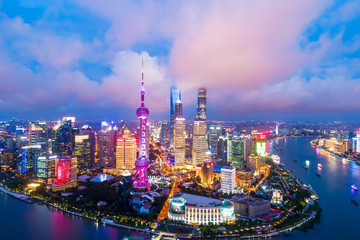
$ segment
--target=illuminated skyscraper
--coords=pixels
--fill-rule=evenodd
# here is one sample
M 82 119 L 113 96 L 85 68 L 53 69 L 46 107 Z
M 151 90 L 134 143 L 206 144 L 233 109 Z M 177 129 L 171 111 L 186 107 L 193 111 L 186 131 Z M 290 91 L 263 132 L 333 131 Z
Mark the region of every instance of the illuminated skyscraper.
M 175 111 L 176 115 L 174 127 L 174 142 L 175 162 L 175 166 L 183 166 L 185 163 L 185 138 L 186 134 L 185 123 L 185 119 L 183 118 L 182 109 L 182 104 L 180 98 L 177 99 Z
M 205 121 L 206 119 L 206 97 L 207 99 L 206 93 L 206 89 L 204 88 L 199 88 L 198 91 L 198 97 L 197 110 L 197 114 L 196 118 L 197 120 L 201 120 Z
M 161 142 L 162 146 L 169 147 L 170 141 L 170 126 L 167 122 L 163 122 L 165 123 L 162 123 L 161 128 Z
M 39 145 L 29 145 L 31 146 L 26 146 L 22 148 L 22 152 L 21 169 L 21 173 L 26 174 L 35 174 L 37 165 L 36 164 L 37 159 L 40 155 L 41 150 L 41 146 Z
M 134 182 L 134 187 L 139 188 L 147 188 L 149 192 L 149 186 L 147 174 L 147 170 L 150 163 L 147 157 L 147 148 L 148 144 L 147 137 L 147 118 L 149 114 L 149 110 L 145 106 L 145 99 L 144 78 L 144 74 L 142 69 L 141 93 L 141 105 L 136 112 L 137 116 L 140 120 L 140 125 L 139 148 L 139 158 L 136 160 L 135 165 L 137 172 L 133 178 Z
M 131 137 L 131 132 L 127 129 L 125 129 L 122 137 L 117 139 L 116 154 L 116 168 L 125 169 L 134 169 L 135 167 L 135 163 L 137 151 L 137 145 L 136 138 L 132 136 Z
M 244 166 L 244 142 L 242 137 L 238 135 L 233 135 L 232 138 L 232 166 L 235 168 L 243 168 Z
M 102 122 L 101 125 L 101 129 L 97 136 L 98 136 L 98 142 L 99 162 L 100 166 L 115 166 L 116 163 L 115 158 L 116 143 L 115 138 L 116 132 L 113 127 L 113 126 L 109 124 L 106 122 Z
M 232 167 L 226 166 L 222 168 L 221 169 L 221 190 L 223 193 L 227 193 L 231 194 L 234 193 L 235 187 L 236 169 Z
M 72 126 L 73 124 L 71 120 L 67 120 L 60 123 L 54 126 L 53 130 L 55 135 L 53 140 L 52 143 L 53 154 L 64 155 L 68 154 L 72 150 L 73 138 Z
M 215 159 L 218 157 L 218 141 L 221 134 L 221 126 L 215 125 L 210 125 L 210 131 L 209 138 L 208 143 L 209 141 L 209 147 L 211 151 L 212 154 L 212 158 Z
M 193 164 L 196 165 L 200 164 L 204 161 L 205 161 L 207 147 L 206 130 L 206 122 L 202 120 L 196 120 L 194 121 L 193 132 L 193 145 L 192 154 Z
M 46 152 L 48 149 L 48 138 L 49 140 L 48 133 L 48 126 L 46 122 L 30 122 L 29 125 L 29 145 L 41 145 L 41 148 L 43 152 Z
M 182 100 L 181 99 L 181 93 L 179 89 L 175 86 L 171 86 L 170 91 L 170 146 L 173 147 L 174 147 L 174 131 L 175 117 L 176 119 L 175 112 L 175 106 L 178 99 Z
M 38 178 L 49 179 L 55 178 L 55 167 L 57 163 L 59 160 L 58 156 L 54 155 L 45 155 L 37 158 L 37 176 Z
M 201 87 L 198 91 L 197 115 L 194 122 L 193 131 L 193 145 L 192 154 L 193 164 L 195 165 L 200 164 L 205 160 L 207 148 L 208 148 L 207 144 L 207 140 L 206 117 L 206 89 Z

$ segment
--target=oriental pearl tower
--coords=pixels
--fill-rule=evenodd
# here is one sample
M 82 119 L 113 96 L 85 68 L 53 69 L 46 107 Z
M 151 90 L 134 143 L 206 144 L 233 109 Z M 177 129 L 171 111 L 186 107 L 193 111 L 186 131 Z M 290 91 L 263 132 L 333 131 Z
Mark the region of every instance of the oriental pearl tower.
M 140 124 L 139 147 L 139 158 L 135 162 L 135 167 L 137 171 L 136 172 L 133 178 L 135 188 L 146 188 L 149 192 L 149 186 L 147 174 L 147 169 L 150 163 L 147 157 L 147 133 L 146 128 L 147 118 L 149 114 L 149 110 L 145 106 L 145 94 L 144 83 L 143 62 L 142 64 L 142 69 L 141 92 L 141 105 L 136 111 L 137 116 L 140 120 Z

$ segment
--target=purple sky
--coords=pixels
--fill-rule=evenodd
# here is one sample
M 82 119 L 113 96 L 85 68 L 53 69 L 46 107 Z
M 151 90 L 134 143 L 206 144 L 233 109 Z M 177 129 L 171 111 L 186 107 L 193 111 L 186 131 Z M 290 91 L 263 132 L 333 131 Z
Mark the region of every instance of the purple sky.
M 84 119 L 135 119 L 135 109 L 140 105 L 139 92 L 141 72 L 141 59 L 144 58 L 144 66 L 147 104 L 150 109 L 152 119 L 167 119 L 169 114 L 169 89 L 171 85 L 178 85 L 182 92 L 185 116 L 190 119 L 195 117 L 197 87 L 206 87 L 208 91 L 208 113 L 210 119 L 229 119 L 233 120 L 260 119 L 349 119 L 359 117 L 360 93 L 360 1 L 303 0 L 299 1 L 280 0 L 208 1 L 175 1 L 61 0 L 57 1 L 37 0 L 0 1 L 0 118 L 5 119 L 13 116 L 32 119 L 56 119 L 68 114 Z

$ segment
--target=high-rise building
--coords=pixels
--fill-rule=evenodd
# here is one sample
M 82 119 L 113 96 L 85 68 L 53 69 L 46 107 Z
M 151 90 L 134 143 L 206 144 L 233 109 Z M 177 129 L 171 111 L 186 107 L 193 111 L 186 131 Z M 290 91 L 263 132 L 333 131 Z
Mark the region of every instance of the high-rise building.
M 165 122 L 163 124 L 162 122 L 161 129 L 161 142 L 162 146 L 167 147 L 169 147 L 170 143 L 170 127 L 169 123 Z
M 150 191 L 147 173 L 148 168 L 150 163 L 147 157 L 148 153 L 148 149 L 147 126 L 147 118 L 149 114 L 149 109 L 145 107 L 145 97 L 144 78 L 144 74 L 142 69 L 141 93 L 141 105 L 136 111 L 137 116 L 140 120 L 140 124 L 139 145 L 139 158 L 135 161 L 136 172 L 134 178 L 133 177 L 134 183 L 134 187 L 139 188 L 147 188 L 148 191 Z
M 230 194 L 234 193 L 235 188 L 235 184 L 236 170 L 235 168 L 227 166 L 221 168 L 221 190 L 223 193 L 227 193 Z
M 59 157 L 55 155 L 44 155 L 37 158 L 37 177 L 39 178 L 46 179 L 50 179 L 55 178 L 55 167 L 58 161 L 59 161 Z
M 194 121 L 193 132 L 193 143 L 192 156 L 193 164 L 196 165 L 200 164 L 205 160 L 207 148 L 208 148 L 207 143 L 206 134 L 207 136 L 206 127 L 206 121 L 200 120 L 196 120 Z
M 182 104 L 180 99 L 179 97 L 175 105 L 175 113 L 174 133 L 174 142 L 175 162 L 175 166 L 183 166 L 185 163 L 185 153 L 186 147 L 185 138 L 186 134 L 185 123 L 185 119 L 183 118 L 182 109 Z
M 221 126 L 217 125 L 210 125 L 209 130 L 210 130 L 209 137 L 208 143 L 209 141 L 209 146 L 212 156 L 213 159 L 217 159 L 218 157 L 218 141 L 221 134 Z
M 70 182 L 71 172 L 71 161 L 67 159 L 62 159 L 56 163 L 56 184 L 58 185 L 62 185 L 67 183 Z
M 179 89 L 175 86 L 171 86 L 170 91 L 170 146 L 173 147 L 174 147 L 174 140 L 175 140 L 174 135 L 174 131 L 175 117 L 176 119 L 175 112 L 175 106 L 178 99 L 182 100 L 181 99 L 181 93 Z
M 197 114 L 196 119 L 205 121 L 206 119 L 206 97 L 207 99 L 206 93 L 206 89 L 204 88 L 199 88 L 198 91 L 198 97 L 197 110 Z
M 251 170 L 255 171 L 255 174 L 256 176 L 260 174 L 261 158 L 260 156 L 254 153 L 253 153 L 249 155 L 247 164 L 247 168 L 251 169 Z
M 99 164 L 101 166 L 115 166 L 116 160 L 115 162 L 116 157 L 115 156 L 116 144 L 116 140 L 115 134 L 116 136 L 116 132 L 114 129 L 111 125 L 109 126 L 106 122 L 102 122 L 102 129 L 98 134 L 98 140 Z
M 26 146 L 22 148 L 22 152 L 21 169 L 21 173 L 26 174 L 35 174 L 36 172 L 36 162 L 39 155 L 40 157 L 41 147 L 40 145 L 29 145 L 31 146 Z
M 217 152 L 218 161 L 219 161 L 221 165 L 227 165 L 227 138 L 223 136 L 220 136 L 218 140 L 218 154 Z
M 244 145 L 243 138 L 239 135 L 233 135 L 232 138 L 232 166 L 235 168 L 243 168 L 244 166 Z
M 91 148 L 91 144 L 90 140 L 89 135 L 75 135 L 75 146 L 73 154 L 78 157 L 78 168 L 80 171 L 84 171 L 87 169 L 91 168 L 92 163 L 93 161 Z
M 96 139 L 95 134 L 92 130 L 88 125 L 85 125 L 80 129 L 79 134 L 75 135 L 75 142 L 73 154 L 77 157 L 78 164 L 78 168 L 80 171 L 84 171 L 92 167 L 94 163 L 95 159 L 95 149 Z
M 201 169 L 200 173 L 201 183 L 205 185 L 211 185 L 213 182 L 213 165 L 215 165 L 211 162 L 203 162 L 201 165 Z
M 43 153 L 48 151 L 48 138 L 49 140 L 48 131 L 48 126 L 46 122 L 30 122 L 29 125 L 29 131 L 28 129 L 29 135 L 29 145 L 41 145 Z
M 137 152 L 137 140 L 135 137 L 131 136 L 131 132 L 127 129 L 125 129 L 123 133 L 122 137 L 117 139 L 116 154 L 116 168 L 123 169 L 134 169 L 135 167 L 135 163 Z
M 52 142 L 52 143 L 53 154 L 62 155 L 70 154 L 73 148 L 72 144 L 73 144 L 72 138 L 73 134 L 72 126 L 72 122 L 71 120 L 67 120 L 62 122 L 55 125 L 53 129 L 54 133 L 54 138 Z

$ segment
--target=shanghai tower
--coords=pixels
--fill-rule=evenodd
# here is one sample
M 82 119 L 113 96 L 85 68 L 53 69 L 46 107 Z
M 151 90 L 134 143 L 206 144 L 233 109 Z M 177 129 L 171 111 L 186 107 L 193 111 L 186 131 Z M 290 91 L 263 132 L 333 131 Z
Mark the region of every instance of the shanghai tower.
M 147 132 L 146 130 L 147 118 L 149 114 L 149 110 L 145 106 L 145 99 L 144 78 L 143 67 L 142 67 L 141 94 L 141 105 L 136 111 L 137 116 L 140 120 L 140 124 L 139 147 L 139 157 L 135 163 L 136 172 L 133 178 L 134 182 L 134 188 L 146 188 L 149 192 L 149 186 L 147 174 L 147 170 L 149 166 L 149 159 L 145 156 L 147 156 Z

